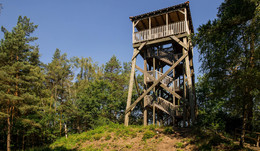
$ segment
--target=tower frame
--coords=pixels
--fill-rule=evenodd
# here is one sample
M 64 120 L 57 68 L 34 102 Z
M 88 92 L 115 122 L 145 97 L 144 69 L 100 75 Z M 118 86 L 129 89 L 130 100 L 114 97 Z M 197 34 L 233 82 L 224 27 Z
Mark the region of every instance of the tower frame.
M 196 114 L 196 101 L 194 85 L 195 83 L 195 79 L 193 59 L 193 49 L 190 37 L 191 33 L 194 33 L 189 5 L 189 1 L 184 3 L 133 17 L 129 17 L 133 25 L 133 53 L 128 95 L 125 113 L 125 125 L 128 126 L 130 113 L 140 101 L 144 101 L 143 112 L 143 124 L 147 125 L 149 122 L 155 124 L 157 119 L 157 125 L 163 125 L 171 122 L 174 126 L 181 125 L 185 127 L 195 122 Z M 142 94 L 140 94 L 136 100 L 132 102 L 132 93 L 134 84 L 138 85 L 135 76 L 135 71 L 137 68 L 144 76 L 144 89 Z M 144 62 L 144 69 L 137 66 L 136 61 L 138 55 L 141 55 Z M 147 112 L 148 112 L 148 108 L 152 108 L 152 120 L 149 120 Z M 166 68 L 166 72 L 162 71 Z

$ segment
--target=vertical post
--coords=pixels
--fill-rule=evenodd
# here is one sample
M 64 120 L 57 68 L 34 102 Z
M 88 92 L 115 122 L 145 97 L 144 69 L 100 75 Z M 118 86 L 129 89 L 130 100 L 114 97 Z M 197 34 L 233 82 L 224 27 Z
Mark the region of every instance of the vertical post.
M 160 71 L 160 61 L 157 61 L 156 64 L 157 64 L 157 68 L 156 71 L 158 71 L 157 74 L 158 79 L 160 76 L 161 76 L 159 72 Z M 161 125 L 160 124 L 160 110 L 157 110 L 157 126 Z M 159 98 L 160 94 L 159 95 L 160 91 L 159 93 L 160 90 L 158 88 L 156 95 L 157 93 L 157 104 L 159 102 Z M 159 56 L 159 49 L 157 49 L 157 56 Z
M 160 112 L 160 126 L 164 125 L 163 124 L 163 119 L 162 112 Z M 163 65 L 162 67 L 161 62 L 159 62 L 160 64 L 160 72 L 163 73 Z M 160 90 L 160 97 L 162 97 L 162 90 Z
M 153 88 L 153 92 L 154 92 L 153 100 L 154 100 L 154 102 L 153 102 L 153 125 L 155 125 L 155 104 L 154 103 L 155 103 L 155 100 L 156 98 L 155 98 L 156 93 L 155 93 L 155 87 Z M 153 57 L 153 76 L 154 76 L 154 78 L 156 80 L 156 73 L 155 73 L 155 56 Z M 154 54 L 155 55 L 155 54 Z
M 186 127 L 186 121 L 187 115 L 186 100 L 186 81 L 185 72 L 183 69 L 183 92 L 184 90 L 183 95 L 183 101 L 182 99 L 183 103 L 183 127 Z M 184 66 L 183 67 L 184 69 Z
M 134 80 L 133 82 L 134 78 L 135 70 L 136 60 L 136 56 L 132 61 L 131 74 L 130 74 L 129 89 L 128 93 L 127 104 L 126 109 L 130 107 L 132 96 L 133 84 Z M 129 112 L 125 114 L 125 123 L 124 121 L 125 126 L 128 126 L 129 120 L 129 118 L 130 112 Z M 136 54 L 135 53 L 137 50 L 138 49 L 134 49 L 134 53 L 132 54 Z
M 143 115 L 144 113 L 143 118 L 144 122 L 143 120 L 144 127 L 145 126 L 147 125 L 147 107 L 146 109 L 147 103 L 147 99 L 148 99 L 146 95 L 144 98 L 144 111 Z M 147 58 L 147 53 L 145 49 L 144 54 L 144 72 L 147 72 L 147 61 L 146 56 Z M 147 86 L 147 78 L 145 74 L 144 76 L 144 92 L 146 92 Z
M 152 35 L 151 30 L 151 25 L 152 27 L 151 22 L 151 17 L 149 17 L 149 38 L 150 40 L 152 38 L 151 33 Z
M 133 23 L 132 28 L 132 42 L 135 43 L 135 22 L 133 20 L 132 25 Z
M 175 68 L 171 71 L 173 71 L 173 88 L 172 90 L 175 94 L 175 86 L 176 88 L 175 81 Z M 175 120 L 176 110 L 175 113 L 173 117 L 173 126 L 175 126 L 176 122 L 175 124 Z M 174 108 L 176 104 L 175 99 L 175 95 L 173 95 L 173 102 Z M 173 63 L 174 65 L 174 60 Z
M 193 96 L 192 85 L 191 74 L 189 60 L 189 54 L 185 59 L 185 66 L 187 77 L 188 88 L 189 96 L 190 111 L 191 115 L 192 125 L 195 120 L 195 116 L 194 103 Z M 187 38 L 183 38 L 183 43 L 187 45 Z M 183 47 L 183 51 L 186 53 L 187 52 Z M 188 48 L 189 50 L 189 47 Z
M 168 26 L 169 22 L 168 24 L 168 13 L 166 13 L 166 35 L 169 35 Z
M 189 36 L 190 34 L 190 32 L 187 19 L 187 9 L 186 8 L 184 9 L 185 13 L 185 23 L 186 31 L 188 34 Z

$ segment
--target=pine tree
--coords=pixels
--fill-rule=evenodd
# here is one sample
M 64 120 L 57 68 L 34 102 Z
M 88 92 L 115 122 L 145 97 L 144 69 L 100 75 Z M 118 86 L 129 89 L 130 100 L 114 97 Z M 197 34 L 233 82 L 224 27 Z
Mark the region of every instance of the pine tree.
M 36 37 L 31 37 L 30 34 L 32 34 L 37 27 L 37 25 L 35 25 L 26 17 L 21 17 L 21 15 L 18 19 L 17 26 L 13 28 L 12 32 L 7 31 L 3 26 L 2 31 L 4 34 L 4 39 L 1 40 L 0 51 L 0 88 L 0 118 L 6 120 L 7 132 L 7 150 L 10 151 L 11 149 L 11 136 L 14 132 L 15 128 L 19 122 L 23 127 L 28 127 L 41 128 L 40 124 L 38 122 L 29 116 L 34 114 L 38 111 L 37 106 L 39 99 L 35 92 L 35 90 L 39 88 L 39 86 L 37 82 L 40 78 L 41 74 L 41 69 L 39 65 L 39 59 L 38 48 L 29 44 L 37 39 Z
M 61 55 L 61 51 L 58 49 L 56 49 L 55 53 L 54 53 L 52 62 L 47 65 L 47 75 L 46 79 L 49 87 L 51 91 L 51 96 L 50 109 L 54 108 L 53 115 L 53 126 L 55 127 L 57 123 L 59 123 L 59 127 L 60 137 L 62 134 L 62 129 L 64 122 L 65 124 L 64 117 L 65 117 L 63 113 L 66 106 L 70 97 L 70 89 L 72 86 L 73 75 L 71 69 L 72 64 L 69 64 L 69 61 L 66 54 Z

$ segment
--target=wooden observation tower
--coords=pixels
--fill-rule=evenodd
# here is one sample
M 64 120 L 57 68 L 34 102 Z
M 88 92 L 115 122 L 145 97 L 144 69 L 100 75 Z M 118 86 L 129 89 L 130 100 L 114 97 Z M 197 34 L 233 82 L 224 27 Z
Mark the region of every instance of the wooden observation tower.
M 160 125 L 167 123 L 170 123 L 174 125 L 179 125 L 186 126 L 195 121 L 195 112 L 196 106 L 194 85 L 195 81 L 193 62 L 193 50 L 190 38 L 190 34 L 194 32 L 192 23 L 191 14 L 188 2 L 133 17 L 129 17 L 133 25 L 133 46 L 134 50 L 132 58 L 132 63 L 128 96 L 125 114 L 125 125 L 127 126 L 129 122 L 129 117 L 130 113 L 140 101 L 144 101 L 143 122 L 146 126 L 148 122 L 155 124 L 155 120 Z M 135 71 L 136 69 L 143 73 L 144 77 L 144 90 L 133 103 L 131 102 L 132 92 L 134 83 L 137 83 L 135 76 Z M 136 65 L 136 60 L 138 55 L 141 55 L 144 62 L 144 69 Z M 151 111 L 151 117 L 146 116 L 148 111 Z

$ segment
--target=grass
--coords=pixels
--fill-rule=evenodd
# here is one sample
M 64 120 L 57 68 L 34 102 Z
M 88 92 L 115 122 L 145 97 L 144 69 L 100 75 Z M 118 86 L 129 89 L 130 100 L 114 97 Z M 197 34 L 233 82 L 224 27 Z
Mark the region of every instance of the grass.
M 165 127 L 163 131 L 164 134 L 173 134 L 174 132 L 173 128 L 171 127 Z
M 92 146 L 86 146 L 83 148 L 80 147 L 87 141 L 91 142 L 96 141 L 107 141 L 112 140 L 112 142 L 117 142 L 118 139 L 123 138 L 121 139 L 133 138 L 137 137 L 138 132 L 139 133 L 143 133 L 143 135 L 142 140 L 146 141 L 146 140 L 151 138 L 155 136 L 156 135 L 155 130 L 156 126 L 145 126 L 147 127 L 139 126 L 131 126 L 125 127 L 124 125 L 114 124 L 98 127 L 93 130 L 89 130 L 89 131 L 78 134 L 69 135 L 67 139 L 64 137 L 58 139 L 48 147 L 52 150 L 54 150 L 60 147 L 64 148 L 64 150 L 76 150 L 80 149 L 85 150 L 98 150 Z M 127 145 L 126 148 L 130 148 L 133 146 L 131 145 Z M 109 148 L 108 144 L 105 148 Z
M 153 126 L 131 126 L 125 127 L 124 125 L 114 124 L 102 126 L 92 130 L 78 134 L 69 135 L 67 139 L 64 137 L 58 139 L 53 143 L 49 146 L 40 148 L 30 149 L 30 151 L 52 151 L 50 150 L 59 151 L 65 151 L 84 150 L 89 151 L 112 150 L 119 150 L 123 148 L 123 150 L 136 150 L 138 147 L 138 150 L 156 150 L 157 145 L 165 139 L 173 138 L 177 133 L 179 137 L 180 136 L 179 140 L 174 142 L 173 143 L 176 149 L 180 151 L 187 149 L 186 147 L 194 147 L 195 150 L 209 151 L 214 150 L 248 150 L 240 147 L 228 139 L 225 139 L 224 137 L 205 129 L 197 128 L 188 129 L 186 133 L 185 131 L 185 136 L 179 135 L 180 133 L 177 128 L 175 132 L 172 127 L 168 127 L 160 128 Z M 134 140 L 127 143 L 124 141 Z
M 176 148 L 184 148 L 184 144 L 182 142 L 178 142 L 175 144 Z
M 157 134 L 155 132 L 151 130 L 149 130 L 145 131 L 145 133 L 143 135 L 142 140 L 145 141 L 148 139 L 149 139 L 155 136 Z

